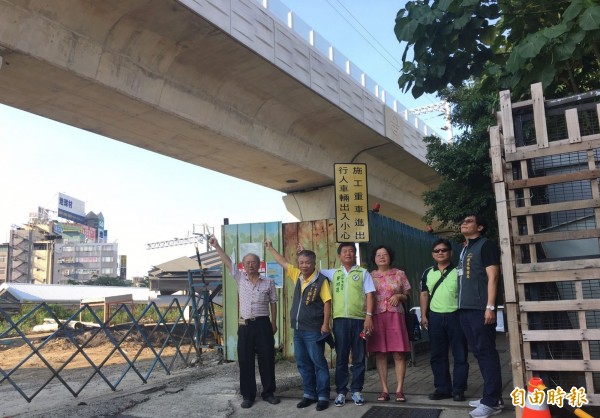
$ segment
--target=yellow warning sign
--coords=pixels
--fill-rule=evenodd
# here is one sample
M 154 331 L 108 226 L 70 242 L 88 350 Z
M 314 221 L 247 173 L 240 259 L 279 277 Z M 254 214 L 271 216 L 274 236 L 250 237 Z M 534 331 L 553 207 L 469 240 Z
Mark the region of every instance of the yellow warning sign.
M 369 242 L 368 216 L 367 164 L 335 163 L 334 167 L 336 218 L 336 238 L 338 242 Z

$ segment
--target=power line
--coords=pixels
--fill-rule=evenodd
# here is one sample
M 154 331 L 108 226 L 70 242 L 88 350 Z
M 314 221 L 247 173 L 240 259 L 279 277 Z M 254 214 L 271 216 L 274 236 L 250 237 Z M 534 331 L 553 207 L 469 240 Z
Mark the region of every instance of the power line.
M 380 43 L 377 39 L 343 3 L 339 0 L 335 0 L 345 11 L 375 42 L 381 49 L 387 53 L 395 63 L 391 62 L 388 58 L 383 55 L 377 47 L 358 30 L 356 26 L 345 17 L 337 7 L 332 4 L 331 0 L 327 0 L 327 2 L 332 9 L 362 38 L 374 49 L 376 53 L 382 57 L 394 70 L 400 72 L 403 65 L 395 57 L 384 45 Z M 426 94 L 425 99 L 433 104 L 434 100 Z
M 398 61 L 397 65 L 393 63 L 379 51 L 379 49 L 357 29 L 356 26 L 347 19 L 331 2 L 330 0 L 327 0 L 327 2 L 333 10 L 341 16 L 344 21 L 353 29 L 358 33 L 360 37 L 364 39 L 393 69 L 399 71 L 402 66 Z M 393 60 L 393 55 L 384 47 L 377 40 L 358 20 L 346 7 L 342 5 L 342 6 L 346 11 L 375 41 Z
M 399 62 L 395 57 L 384 45 L 380 43 L 377 39 L 352 13 L 340 0 L 336 0 L 337 2 L 356 23 L 373 39 L 382 50 L 386 52 L 389 56 L 397 64 L 397 68 L 392 64 L 397 71 L 402 67 L 402 63 Z M 331 4 L 330 0 L 327 0 L 331 7 L 351 25 L 360 36 L 368 42 L 368 41 L 351 23 L 347 21 L 339 11 Z M 377 52 L 383 57 L 383 56 L 378 50 Z

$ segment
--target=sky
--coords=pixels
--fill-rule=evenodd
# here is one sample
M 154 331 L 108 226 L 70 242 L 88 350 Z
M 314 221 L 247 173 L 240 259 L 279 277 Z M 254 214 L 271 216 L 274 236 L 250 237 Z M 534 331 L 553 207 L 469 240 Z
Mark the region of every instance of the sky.
M 127 278 L 146 275 L 152 266 L 178 257 L 193 255 L 194 249 L 192 245 L 146 250 L 146 243 L 187 237 L 197 225 L 206 224 L 213 228 L 218 238 L 224 217 L 232 224 L 277 221 L 296 222 L 296 218 L 287 212 L 282 200 L 282 193 L 72 127 L 0 104 L 0 164 L 6 188 L 0 204 L 0 243 L 8 242 L 11 225 L 26 224 L 30 212 L 37 212 L 38 205 L 56 211 L 59 191 L 84 201 L 86 212 L 103 212 L 109 242 L 119 242 L 119 254 L 128 256 Z M 396 0 L 271 0 L 273 7 L 286 7 L 293 10 L 295 18 L 300 18 L 405 106 L 411 108 L 436 102 L 436 97 L 425 96 L 416 101 L 408 94 L 402 94 L 397 87 L 402 49 L 393 32 L 394 20 L 397 12 L 404 2 Z M 437 130 L 444 122 L 434 115 L 425 115 L 421 118 Z M 261 205 L 244 205 L 249 201 L 259 201 Z

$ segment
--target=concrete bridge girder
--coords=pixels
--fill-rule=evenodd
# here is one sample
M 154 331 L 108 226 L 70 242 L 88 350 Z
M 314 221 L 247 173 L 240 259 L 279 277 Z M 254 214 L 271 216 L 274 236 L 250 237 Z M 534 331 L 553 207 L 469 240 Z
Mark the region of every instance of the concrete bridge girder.
M 335 193 L 334 186 L 328 186 L 316 190 L 293 193 L 289 193 L 282 198 L 287 210 L 298 219 L 306 221 L 311 220 L 330 219 L 335 218 Z M 395 209 L 395 214 L 403 219 L 407 224 L 416 225 L 422 225 L 421 218 L 415 215 L 415 211 Z M 373 194 L 369 193 L 369 203 L 372 208 L 375 203 L 381 203 L 380 213 L 389 213 L 393 203 L 385 198 L 374 197 Z M 404 195 L 413 200 L 415 205 L 419 203 L 414 199 L 410 198 L 410 195 Z
M 0 53 L 5 61 L 0 73 L 0 102 L 134 145 L 284 192 L 297 194 L 331 185 L 334 162 L 367 162 L 370 194 L 374 200 L 386 202 L 383 213 L 417 226 L 424 211 L 421 194 L 437 181 L 436 173 L 394 141 L 368 127 L 243 45 L 215 25 L 198 16 L 176 0 L 107 0 L 102 2 L 58 0 L 47 2 L 24 0 L 4 0 L 0 5 Z M 247 1 L 239 1 L 245 7 L 254 7 Z M 270 19 L 257 11 L 260 20 Z M 206 1 L 226 5 L 229 1 Z M 401 129 L 410 129 L 400 120 Z

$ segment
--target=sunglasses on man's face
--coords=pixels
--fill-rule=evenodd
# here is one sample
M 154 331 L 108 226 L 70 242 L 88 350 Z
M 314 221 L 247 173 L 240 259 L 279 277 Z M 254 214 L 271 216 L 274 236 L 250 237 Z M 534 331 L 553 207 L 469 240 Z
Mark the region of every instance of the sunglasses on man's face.
M 445 253 L 450 251 L 450 249 L 446 248 L 442 248 L 438 249 L 434 249 L 433 252 L 434 253 Z

